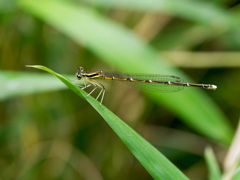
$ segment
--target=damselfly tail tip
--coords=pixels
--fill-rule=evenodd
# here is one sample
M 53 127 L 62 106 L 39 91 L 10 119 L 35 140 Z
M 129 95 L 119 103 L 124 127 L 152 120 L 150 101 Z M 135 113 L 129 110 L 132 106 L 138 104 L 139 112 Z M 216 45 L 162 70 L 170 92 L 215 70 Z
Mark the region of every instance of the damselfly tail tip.
M 217 86 L 215 85 L 211 85 L 206 89 L 215 90 L 217 89 Z
M 217 89 L 217 86 L 216 85 L 212 85 L 212 89 L 215 90 Z

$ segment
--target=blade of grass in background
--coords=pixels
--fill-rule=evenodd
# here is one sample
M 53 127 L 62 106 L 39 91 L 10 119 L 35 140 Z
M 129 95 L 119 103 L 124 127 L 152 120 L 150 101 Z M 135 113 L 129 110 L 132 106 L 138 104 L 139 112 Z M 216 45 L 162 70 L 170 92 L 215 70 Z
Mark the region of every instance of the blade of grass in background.
M 237 171 L 235 173 L 232 179 L 233 180 L 239 180 L 240 178 L 240 165 L 238 165 Z
M 234 179 L 233 176 L 239 177 L 239 173 L 240 169 L 239 170 L 240 164 L 240 145 L 239 147 L 240 139 L 240 123 L 239 121 L 237 128 L 231 145 L 226 156 L 223 164 L 224 168 L 223 180 Z
M 99 102 L 92 97 L 87 95 L 87 93 L 80 88 L 76 86 L 67 78 L 43 66 L 28 66 L 46 71 L 54 75 L 73 91 L 80 96 L 89 102 L 93 107 L 103 118 L 120 138 L 134 155 L 151 175 L 155 179 L 169 180 L 176 179 L 180 180 L 183 179 L 189 179 L 180 171 L 166 158 L 155 148 L 144 139 L 126 124 L 114 114 L 103 105 L 101 107 Z
M 56 80 L 56 79 L 49 75 L 37 73 L 21 72 L 1 71 L 0 72 L 0 80 L 1 84 L 0 93 L 0 100 L 4 100 L 10 98 L 28 94 L 36 93 L 40 92 L 45 91 L 57 90 L 67 88 L 60 83 Z
M 209 174 L 209 180 L 221 180 L 221 173 L 217 162 L 214 154 L 212 149 L 210 148 L 206 148 L 205 153 L 205 158 L 207 162 Z
M 233 27 L 237 27 L 237 25 L 234 17 L 231 13 L 214 3 L 207 1 L 184 0 L 178 1 L 180 0 L 140 0 L 142 1 L 136 0 L 120 0 L 122 1 L 116 0 L 83 0 L 88 3 L 106 8 L 122 8 L 132 10 L 137 10 L 145 12 L 153 11 L 158 12 L 165 13 L 177 16 L 186 19 L 203 24 L 213 26 L 211 27 L 222 28 L 218 30 L 222 30 L 230 29 Z
M 164 60 L 158 55 L 157 51 L 143 43 L 143 42 L 132 33 L 125 28 L 105 18 L 92 9 L 80 5 L 72 4 L 66 1 L 44 0 L 40 1 L 26 0 L 20 0 L 20 7 L 27 12 L 41 19 L 56 28 L 61 32 L 67 35 L 75 41 L 89 49 L 101 58 L 104 62 L 116 67 L 123 71 L 130 72 L 153 73 L 179 75 L 188 81 L 192 81 L 176 68 L 170 68 Z M 225 117 L 219 109 L 202 90 L 195 89 L 191 88 L 180 93 L 167 94 L 147 92 L 145 93 L 157 102 L 161 103 L 174 112 L 191 127 L 220 143 L 228 144 L 231 142 L 233 131 Z M 77 68 L 80 64 L 80 62 L 76 66 Z
M 238 52 L 168 52 L 164 53 L 164 57 L 166 57 L 171 61 L 173 65 L 180 67 L 193 68 L 193 67 L 200 68 L 208 68 L 212 67 L 223 68 L 230 67 L 228 68 L 233 68 L 240 67 L 240 60 L 239 62 L 240 53 Z M 191 60 L 195 59 L 194 60 L 194 61 Z
M 111 8 L 116 9 L 127 9 L 131 11 L 137 11 L 149 13 L 154 12 L 158 12 L 162 14 L 179 17 L 184 19 L 199 24 L 191 24 L 190 32 L 185 31 L 183 35 L 180 35 L 179 32 L 175 33 L 165 33 L 161 39 L 156 43 L 158 47 L 163 45 L 163 47 L 167 44 L 172 44 L 171 40 L 168 39 L 176 38 L 175 45 L 188 49 L 187 47 L 193 43 L 198 43 L 213 40 L 211 39 L 226 41 L 226 31 L 230 31 L 229 34 L 238 36 L 239 28 L 239 19 L 238 15 L 233 11 L 236 9 L 228 9 L 224 8 L 220 2 L 206 1 L 184 0 L 179 1 L 177 0 L 145 0 L 141 1 L 135 0 L 131 1 L 125 0 L 121 1 L 115 0 L 83 0 L 87 3 L 90 4 L 107 9 Z M 235 37 L 232 39 L 227 39 L 228 43 L 231 43 L 233 47 L 239 47 L 239 43 L 233 39 L 237 39 Z M 168 30 L 172 31 L 177 30 L 174 28 Z M 195 30 L 197 34 L 193 34 Z M 167 37 L 168 34 L 171 37 Z M 163 41 L 166 39 L 168 41 Z

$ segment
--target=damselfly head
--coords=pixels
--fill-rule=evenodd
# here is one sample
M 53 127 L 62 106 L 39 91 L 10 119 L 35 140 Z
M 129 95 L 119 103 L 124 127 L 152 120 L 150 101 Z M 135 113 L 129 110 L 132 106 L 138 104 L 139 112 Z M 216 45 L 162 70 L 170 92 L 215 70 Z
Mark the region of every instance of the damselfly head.
M 84 70 L 83 67 L 79 67 L 78 70 L 78 72 L 76 74 L 77 78 L 80 79 L 82 78 L 82 74 Z

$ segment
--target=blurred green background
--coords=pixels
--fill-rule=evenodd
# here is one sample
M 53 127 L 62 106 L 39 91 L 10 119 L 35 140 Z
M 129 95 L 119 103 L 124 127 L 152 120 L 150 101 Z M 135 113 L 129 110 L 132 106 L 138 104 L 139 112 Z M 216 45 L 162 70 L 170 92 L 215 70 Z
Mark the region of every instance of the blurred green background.
M 240 60 L 240 30 L 239 25 L 240 19 L 238 2 L 233 0 L 192 1 L 186 0 L 179 1 L 171 0 L 133 1 L 93 0 L 78 1 L 54 0 L 46 1 L 22 0 L 16 1 L 0 1 L 0 154 L 0 179 L 151 179 L 151 177 L 102 118 L 89 104 L 69 90 L 50 74 L 26 67 L 24 65 L 40 64 L 48 67 L 59 73 L 68 75 L 73 80 L 78 67 L 82 66 L 87 71 L 100 69 L 110 71 L 150 73 L 178 75 L 190 82 L 218 85 L 218 89 L 214 91 L 191 88 L 185 88 L 182 92 L 161 94 L 154 92 L 148 92 L 117 82 L 110 82 L 106 84 L 106 92 L 103 104 L 134 129 L 161 152 L 187 176 L 191 179 L 208 179 L 208 170 L 204 157 L 204 149 L 208 146 L 212 146 L 221 166 L 224 164 L 225 157 L 232 140 L 239 118 L 240 84 Z M 96 97 L 97 92 L 92 96 Z

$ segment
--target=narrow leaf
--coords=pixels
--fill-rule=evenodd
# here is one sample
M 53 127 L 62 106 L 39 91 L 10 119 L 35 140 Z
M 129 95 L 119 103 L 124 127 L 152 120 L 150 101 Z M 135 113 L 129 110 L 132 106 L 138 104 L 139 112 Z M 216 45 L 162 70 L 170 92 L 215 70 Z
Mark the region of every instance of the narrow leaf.
M 34 93 L 38 93 L 44 91 L 49 91 L 62 89 L 67 87 L 64 86 L 51 76 L 47 74 L 38 73 L 20 72 L 4 71 L 0 71 L 0 80 L 1 84 L 0 93 L 0 100 L 4 100 L 10 98 Z
M 205 158 L 207 162 L 209 173 L 209 180 L 221 180 L 221 173 L 217 162 L 212 149 L 210 148 L 206 148 L 205 153 Z
M 178 179 L 178 180 L 185 179 L 189 179 L 182 173 L 166 158 L 155 148 L 138 134 L 120 119 L 104 106 L 105 105 L 100 106 L 100 103 L 90 96 L 87 96 L 87 93 L 78 87 L 73 84 L 69 79 L 43 66 L 36 65 L 34 66 L 28 66 L 46 71 L 54 75 L 68 87 L 78 95 L 88 101 L 93 107 L 103 118 L 109 125 L 113 130 L 121 139 L 133 154 L 140 162 L 151 175 L 154 179 L 163 180 L 167 180 Z

